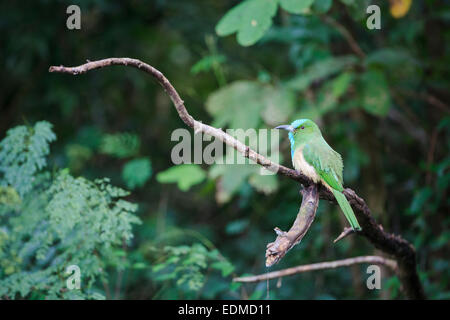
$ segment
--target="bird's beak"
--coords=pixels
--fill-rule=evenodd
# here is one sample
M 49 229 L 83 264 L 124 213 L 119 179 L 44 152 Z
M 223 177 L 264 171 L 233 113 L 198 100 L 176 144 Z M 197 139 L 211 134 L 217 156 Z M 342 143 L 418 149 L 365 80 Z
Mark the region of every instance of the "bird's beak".
M 278 126 L 274 129 L 281 129 L 286 130 L 292 132 L 294 131 L 294 127 L 291 125 L 281 125 L 279 126 Z

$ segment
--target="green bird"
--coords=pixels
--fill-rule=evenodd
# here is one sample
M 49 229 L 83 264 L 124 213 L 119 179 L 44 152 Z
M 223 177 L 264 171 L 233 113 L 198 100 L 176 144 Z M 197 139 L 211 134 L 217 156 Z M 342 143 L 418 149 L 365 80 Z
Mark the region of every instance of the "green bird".
M 289 125 L 282 125 L 275 128 L 289 131 L 289 138 L 291 146 L 291 156 L 293 165 L 296 170 L 301 172 L 316 183 L 321 183 L 333 193 L 340 207 L 353 230 L 362 230 L 349 203 L 343 193 L 343 163 L 341 155 L 332 149 L 324 139 L 318 126 L 312 120 L 306 119 L 297 119 Z

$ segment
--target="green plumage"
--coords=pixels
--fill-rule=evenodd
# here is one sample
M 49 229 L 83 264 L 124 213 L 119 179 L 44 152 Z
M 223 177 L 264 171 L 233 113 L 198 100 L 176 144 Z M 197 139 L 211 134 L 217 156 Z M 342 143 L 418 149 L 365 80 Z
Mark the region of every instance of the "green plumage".
M 318 127 L 313 121 L 306 119 L 295 120 L 291 125 L 276 127 L 280 129 L 285 129 L 289 131 L 289 137 L 291 144 L 291 153 L 293 165 L 296 170 L 300 171 L 315 182 L 321 183 L 332 191 L 341 209 L 354 230 L 362 230 L 351 207 L 343 193 L 343 162 L 340 154 L 333 150 L 324 139 Z
M 344 194 L 334 189 L 333 188 L 333 193 L 341 209 L 344 213 L 345 216 L 349 222 L 350 226 L 355 230 L 361 230 L 361 228 L 351 207 Z

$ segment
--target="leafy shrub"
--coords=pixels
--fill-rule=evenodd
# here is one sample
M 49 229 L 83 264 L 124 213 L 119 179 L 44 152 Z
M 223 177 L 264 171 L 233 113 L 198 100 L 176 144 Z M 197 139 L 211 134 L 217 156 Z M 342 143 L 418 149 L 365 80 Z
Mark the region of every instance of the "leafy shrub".
M 184 286 L 189 290 L 197 290 L 201 289 L 205 282 L 205 277 L 204 272 L 209 268 L 221 271 L 222 277 L 226 277 L 234 271 L 233 265 L 223 257 L 222 257 L 217 249 L 209 250 L 201 244 L 196 243 L 191 246 L 181 245 L 183 246 L 168 246 L 164 247 L 160 256 L 159 262 L 153 265 L 152 270 L 155 276 L 155 280 L 160 281 L 175 280 L 176 285 L 180 287 Z
M 16 189 L 19 194 L 23 195 L 29 191 L 33 185 L 33 178 L 36 172 L 46 166 L 46 157 L 49 152 L 49 142 L 55 141 L 56 137 L 51 130 L 51 125 L 47 122 L 38 122 L 33 128 L 24 126 L 19 126 L 8 131 L 7 136 L 0 144 L 0 185 L 5 186 L 10 185 Z
M 46 156 L 49 152 L 49 143 L 56 139 L 49 123 L 39 122 L 32 128 L 21 126 L 9 130 L 6 137 L 0 144 L 0 226 L 0 297 L 49 299 L 64 298 L 100 298 L 104 297 L 94 287 L 99 279 L 105 280 L 105 269 L 110 266 L 120 267 L 124 262 L 115 255 L 115 250 L 132 239 L 132 225 L 141 222 L 135 215 L 138 206 L 123 199 L 129 193 L 122 189 L 112 186 L 107 178 L 91 181 L 82 177 L 76 178 L 70 175 L 67 169 L 61 170 L 53 174 L 47 171 L 41 171 L 46 165 Z M 66 283 L 66 268 L 76 264 L 81 270 L 81 290 L 68 290 Z

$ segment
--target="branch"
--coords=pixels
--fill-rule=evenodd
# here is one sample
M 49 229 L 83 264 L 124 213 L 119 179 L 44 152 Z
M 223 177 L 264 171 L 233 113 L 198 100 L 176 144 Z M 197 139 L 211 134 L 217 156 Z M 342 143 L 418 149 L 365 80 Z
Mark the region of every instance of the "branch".
M 342 232 L 333 242 L 334 243 L 336 243 L 346 237 L 353 233 L 357 232 L 350 227 L 346 227 Z
M 304 265 L 299 266 L 254 276 L 240 277 L 234 278 L 232 282 L 247 282 L 245 283 L 258 282 L 283 277 L 305 272 L 328 269 L 333 269 L 341 267 L 345 267 L 350 266 L 356 264 L 361 264 L 365 263 L 385 265 L 394 271 L 397 271 L 397 263 L 393 260 L 378 256 L 360 256 L 362 257 L 357 257 L 340 260 Z
M 307 187 L 314 183 L 302 173 L 275 163 L 264 157 L 223 131 L 195 120 L 187 111 L 183 101 L 169 81 L 159 70 L 137 59 L 125 58 L 109 58 L 96 61 L 89 62 L 77 67 L 51 66 L 49 72 L 67 73 L 75 75 L 82 74 L 92 70 L 114 65 L 122 65 L 134 67 L 147 73 L 156 79 L 170 97 L 182 121 L 196 132 L 202 132 L 216 138 L 235 149 L 246 157 L 267 169 L 289 178 L 302 184 Z M 414 247 L 400 236 L 386 233 L 381 226 L 377 224 L 364 200 L 351 189 L 345 189 L 344 193 L 352 207 L 363 230 L 359 234 L 365 237 L 377 248 L 395 257 L 398 263 L 398 272 L 405 294 L 411 299 L 425 299 L 424 292 L 416 271 L 416 256 Z M 335 198 L 329 190 L 319 185 L 319 198 L 336 203 Z
M 439 99 L 433 95 L 425 91 L 420 92 L 416 92 L 412 90 L 404 89 L 398 89 L 399 92 L 408 96 L 411 97 L 419 99 L 429 104 L 430 105 L 442 110 L 443 112 L 450 113 L 450 106 Z
M 324 15 L 320 17 L 322 21 L 338 30 L 347 42 L 355 54 L 360 58 L 365 59 L 366 55 L 352 35 L 344 26 L 334 19 L 328 16 Z
M 295 221 L 291 229 L 287 232 L 282 231 L 278 228 L 274 228 L 278 236 L 275 241 L 267 245 L 266 256 L 266 267 L 269 267 L 275 264 L 284 257 L 287 252 L 294 246 L 300 242 L 308 230 L 314 219 L 318 205 L 319 200 L 317 186 L 314 183 L 307 188 L 301 190 L 302 196 L 302 203 Z

